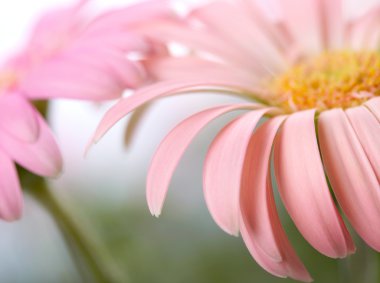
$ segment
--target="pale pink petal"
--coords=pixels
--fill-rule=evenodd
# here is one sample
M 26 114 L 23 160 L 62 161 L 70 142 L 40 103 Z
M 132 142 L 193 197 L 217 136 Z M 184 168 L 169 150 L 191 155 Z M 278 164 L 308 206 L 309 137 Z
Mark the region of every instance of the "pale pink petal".
M 83 7 L 89 0 L 79 0 L 72 6 L 62 8 L 45 13 L 39 20 L 34 29 L 24 52 L 29 56 L 31 61 L 39 60 L 54 53 L 57 49 L 68 42 L 78 34 L 78 33 L 83 27 L 85 23 L 85 18 L 83 14 Z
M 225 127 L 215 138 L 208 151 L 204 165 L 203 176 L 203 184 L 206 203 L 211 214 L 215 222 L 226 232 L 233 235 L 238 235 L 239 231 L 239 215 L 240 211 L 239 200 L 242 173 L 246 151 L 251 136 L 257 124 L 262 117 L 269 109 L 263 109 L 248 113 L 238 118 Z
M 376 49 L 378 46 L 380 38 L 379 39 L 380 34 L 377 27 L 380 22 L 380 5 L 378 5 L 370 9 L 365 13 L 358 18 L 355 19 L 348 24 L 347 31 L 346 40 L 349 45 L 352 49 L 358 50 L 365 49 Z
M 161 212 L 164 200 L 173 174 L 183 154 L 192 141 L 203 128 L 213 120 L 226 113 L 241 109 L 251 109 L 258 108 L 258 104 L 235 104 L 233 105 L 228 105 L 211 108 L 196 114 L 188 118 L 174 128 L 165 138 L 161 143 L 156 152 L 151 163 L 147 180 L 147 199 L 150 210 L 152 214 L 158 216 Z
M 251 69 L 255 70 L 258 64 L 251 60 L 247 60 L 247 56 L 232 46 L 229 45 L 217 35 L 203 30 L 192 28 L 180 22 L 172 20 L 157 20 L 152 23 L 148 23 L 139 28 L 139 32 L 144 35 L 148 36 L 153 39 L 163 42 L 176 42 L 184 45 L 188 48 L 209 53 L 220 58 L 224 61 L 226 61 L 233 65 L 250 70 Z
M 163 18 L 167 18 L 173 15 L 173 12 L 171 8 L 171 4 L 169 0 L 151 0 L 149 1 L 145 1 L 141 3 L 136 4 L 123 9 L 118 9 L 103 14 L 94 20 L 89 26 L 86 31 L 86 33 L 91 34 L 97 34 L 122 28 L 133 28 L 136 24 L 162 17 Z
M 365 242 L 374 249 L 380 251 L 380 186 L 372 167 L 348 119 L 343 110 L 338 109 L 322 112 L 319 118 L 318 127 L 319 139 L 322 156 L 328 177 L 337 199 L 344 212 L 355 229 Z
M 253 135 L 247 148 L 242 178 L 240 199 L 241 211 L 241 215 L 240 227 L 243 238 L 252 255 L 256 260 L 264 269 L 273 274 L 282 277 L 289 277 L 304 281 L 310 281 L 311 277 L 297 256 L 286 236 L 278 216 L 273 195 L 270 170 L 270 160 L 273 142 L 278 129 L 286 117 L 280 116 L 266 121 Z
M 160 82 L 141 89 L 132 96 L 122 99 L 109 110 L 103 118 L 98 127 L 93 137 L 91 142 L 97 143 L 105 133 L 116 123 L 130 112 L 148 102 L 157 98 L 175 94 L 198 90 L 221 89 L 226 89 L 236 93 L 237 91 L 241 91 L 240 95 L 254 91 L 254 86 L 239 77 L 235 77 L 233 73 L 228 76 L 221 76 L 205 78 L 199 78 L 195 79 L 189 78 L 185 80 L 179 80 Z
M 72 47 L 63 54 L 61 58 L 63 59 L 65 64 L 74 64 L 78 65 L 82 64 L 88 67 L 98 71 L 100 75 L 109 78 L 110 81 L 122 90 L 126 88 L 135 88 L 141 85 L 146 76 L 141 67 L 137 63 L 132 61 L 126 60 L 124 52 L 111 47 L 99 48 L 94 49 L 90 42 L 86 42 L 85 44 L 77 45 L 74 48 Z M 100 42 L 93 42 L 93 44 L 100 44 Z M 107 94 L 106 90 L 102 91 Z
M 290 28 L 297 39 L 303 47 L 312 52 L 318 52 L 326 48 L 332 48 L 341 47 L 344 32 L 343 25 L 343 15 L 342 0 L 336 0 L 332 1 L 328 0 L 279 0 L 284 13 L 283 14 Z
M 380 138 L 380 123 L 372 113 L 365 107 L 360 107 L 350 108 L 345 111 L 350 121 L 352 126 L 356 133 L 358 138 L 361 143 L 366 154 L 368 159 L 371 163 L 378 180 L 380 181 L 380 148 L 379 144 Z
M 237 49 L 241 50 L 241 53 L 253 61 L 258 63 L 261 68 L 276 72 L 283 70 L 287 66 L 284 54 L 278 49 L 267 33 L 263 32 L 247 14 L 241 12 L 237 6 L 231 3 L 221 1 L 217 1 L 201 7 L 192 12 L 192 16 L 202 21 L 210 31 L 215 32 L 221 36 L 226 43 L 236 46 Z
M 16 168 L 12 160 L 0 148 L 0 207 L 0 218 L 8 221 L 12 221 L 17 219 L 21 217 L 23 207 L 23 203 L 21 189 L 19 181 L 17 174 Z
M 37 140 L 39 133 L 39 128 L 36 114 L 36 110 L 20 95 L 16 93 L 7 93 L 5 94 L 0 94 L 0 130 L 4 131 L 23 142 L 33 142 Z
M 58 147 L 52 134 L 50 129 L 41 116 L 38 116 L 38 120 L 40 129 L 40 133 L 37 141 L 33 143 L 28 143 L 22 142 L 10 136 L 0 132 L 0 147 L 13 159 L 22 166 L 34 173 L 42 176 L 55 177 L 62 171 L 62 158 Z
M 260 73 L 254 73 L 253 71 L 245 72 L 247 71 L 223 63 L 206 60 L 198 57 L 187 56 L 185 57 L 163 57 L 151 59 L 146 61 L 145 64 L 151 75 L 160 80 L 185 79 L 185 78 L 194 77 L 194 69 L 201 70 L 198 76 L 211 77 L 209 76 L 215 77 L 222 76 L 226 77 L 232 74 L 235 76 L 240 76 L 243 81 L 254 83 L 258 79 L 252 76 Z
M 333 258 L 343 258 L 354 251 L 354 244 L 334 204 L 326 179 L 319 152 L 314 122 L 315 116 L 315 110 L 309 110 L 293 114 L 287 119 L 282 128 L 276 141 L 274 151 L 274 164 L 279 191 L 282 199 L 287 210 L 300 232 L 313 247 L 323 254 Z
M 378 120 L 380 123 L 380 97 L 376 97 L 366 102 L 365 105 L 375 116 Z

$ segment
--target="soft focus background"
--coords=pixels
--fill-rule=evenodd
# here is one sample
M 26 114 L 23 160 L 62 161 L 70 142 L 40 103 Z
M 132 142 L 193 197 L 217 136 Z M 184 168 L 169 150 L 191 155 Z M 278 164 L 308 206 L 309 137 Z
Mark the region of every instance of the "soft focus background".
M 206 283 L 293 282 L 289 280 L 278 279 L 266 273 L 252 260 L 241 239 L 228 236 L 215 225 L 207 211 L 202 194 L 202 163 L 209 143 L 228 117 L 217 121 L 199 136 L 184 156 L 171 184 L 169 196 L 162 216 L 158 220 L 150 215 L 145 202 L 145 178 L 150 159 L 160 140 L 178 121 L 196 111 L 208 106 L 234 100 L 231 98 L 200 94 L 177 98 L 172 98 L 157 102 L 137 134 L 132 145 L 127 150 L 122 143 L 125 123 L 120 123 L 97 145 L 92 149 L 87 157 L 83 157 L 84 147 L 102 115 L 109 106 L 70 101 L 59 101 L 52 104 L 50 110 L 50 120 L 63 151 L 65 162 L 65 173 L 56 180 L 51 180 L 51 186 L 57 195 L 68 202 L 70 211 L 78 217 L 94 236 L 103 242 L 118 265 L 129 274 L 131 283 Z M 0 283 L 47 282 L 51 283 L 82 282 L 75 263 L 54 223 L 41 207 L 30 198 L 26 196 L 26 207 L 23 219 L 13 224 L 0 222 Z M 363 245 L 357 240 L 359 252 L 348 261 L 335 261 L 319 255 L 302 239 L 279 204 L 285 227 L 300 256 L 317 282 L 346 282 L 347 278 L 362 277 L 364 273 L 370 277 L 376 276 L 377 268 L 374 253 L 364 249 Z M 2 1 L 0 8 L 0 62 L 7 55 L 17 50 L 38 16 L 47 9 L 72 2 L 65 0 Z M 134 1 L 122 0 L 95 1 L 96 10 L 123 5 Z M 366 6 L 361 2 L 352 0 L 349 9 L 358 13 Z

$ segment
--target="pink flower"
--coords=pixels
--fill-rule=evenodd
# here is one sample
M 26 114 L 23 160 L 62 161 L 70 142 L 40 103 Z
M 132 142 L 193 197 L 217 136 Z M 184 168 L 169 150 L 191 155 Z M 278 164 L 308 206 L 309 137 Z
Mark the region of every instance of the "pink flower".
M 209 209 L 216 223 L 229 234 L 236 235 L 240 232 L 247 247 L 258 263 L 267 271 L 280 277 L 289 277 L 304 281 L 311 281 L 311 277 L 293 249 L 280 223 L 273 195 L 273 172 L 282 201 L 299 231 L 316 250 L 331 258 L 341 258 L 353 253 L 355 246 L 333 199 L 334 194 L 340 207 L 355 230 L 370 247 L 380 251 L 380 118 L 380 33 L 377 27 L 380 11 L 379 6 L 356 18 L 348 18 L 343 15 L 343 1 L 311 0 L 261 0 L 238 0 L 234 1 L 215 1 L 195 9 L 184 18 L 156 20 L 141 27 L 140 32 L 160 42 L 176 42 L 189 49 L 188 56 L 177 56 L 148 60 L 146 64 L 161 82 L 143 88 L 132 95 L 119 101 L 104 117 L 95 134 L 93 141 L 97 142 L 118 120 L 139 107 L 157 98 L 197 91 L 222 91 L 248 99 L 246 103 L 223 105 L 197 113 L 182 122 L 170 132 L 162 142 L 153 158 L 147 180 L 147 199 L 152 215 L 160 215 L 171 177 L 183 153 L 194 138 L 207 124 L 226 113 L 239 110 L 247 111 L 226 126 L 216 137 L 209 149 L 204 166 L 204 194 Z M 263 116 L 268 118 L 260 127 L 258 123 Z
M 14 161 L 34 173 L 41 176 L 53 177 L 60 173 L 62 166 L 62 158 L 58 147 L 46 122 L 29 101 L 36 99 L 69 98 L 99 101 L 120 97 L 123 90 L 138 87 L 146 76 L 142 67 L 136 60 L 127 60 L 126 56 L 132 53 L 140 55 L 157 53 L 157 47 L 140 35 L 132 32 L 130 27 L 140 21 L 143 15 L 153 17 L 167 11 L 161 1 L 147 5 L 147 3 L 106 13 L 90 21 L 84 12 L 84 4 L 88 1 L 80 1 L 76 6 L 44 14 L 38 23 L 24 49 L 8 61 L 0 71 L 0 173 L 0 218 L 10 221 L 19 218 L 22 212 L 22 195 Z

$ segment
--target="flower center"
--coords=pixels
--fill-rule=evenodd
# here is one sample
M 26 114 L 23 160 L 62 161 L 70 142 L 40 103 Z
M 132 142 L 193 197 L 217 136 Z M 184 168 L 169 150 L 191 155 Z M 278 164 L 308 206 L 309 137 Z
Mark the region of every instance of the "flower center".
M 328 51 L 315 57 L 304 60 L 290 68 L 289 70 L 270 81 L 269 88 L 273 96 L 274 104 L 290 112 L 307 109 L 315 108 L 321 111 L 338 107 L 347 108 L 360 105 L 372 97 L 380 95 L 380 53 L 375 51 L 363 51 L 359 52 L 351 51 Z
M 16 83 L 17 79 L 16 73 L 11 71 L 5 70 L 0 70 L 0 95 L 1 93 L 1 92 L 10 88 Z

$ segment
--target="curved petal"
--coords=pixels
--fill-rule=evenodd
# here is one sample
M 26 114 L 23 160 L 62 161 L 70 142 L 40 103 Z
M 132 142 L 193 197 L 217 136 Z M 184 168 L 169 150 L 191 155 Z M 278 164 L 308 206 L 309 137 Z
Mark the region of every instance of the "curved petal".
M 213 120 L 224 114 L 235 110 L 244 109 L 253 109 L 259 106 L 256 104 L 235 104 L 233 105 L 228 105 L 211 108 L 196 114 L 188 118 L 175 127 L 164 139 L 159 146 L 152 160 L 149 171 L 147 181 L 147 199 L 150 210 L 152 214 L 158 216 L 161 212 L 163 204 L 171 178 L 182 156 L 187 148 L 198 133 L 208 124 Z
M 342 258 L 355 251 L 354 244 L 334 203 L 327 183 L 322 164 L 318 147 L 314 121 L 315 115 L 315 110 L 309 110 L 292 114 L 286 121 L 283 126 L 275 143 L 274 154 L 274 162 L 276 177 L 280 194 L 286 208 L 297 227 L 301 233 L 312 246 L 323 254 L 333 258 Z
M 11 137 L 11 136 L 2 134 L 0 137 L 0 145 L 10 157 L 22 166 L 34 173 L 42 176 L 53 177 L 57 176 L 62 170 L 62 158 L 58 147 L 52 134 L 50 129 L 42 117 L 38 116 L 38 120 L 40 129 L 40 134 L 37 141 L 34 143 L 25 143 Z
M 321 113 L 318 124 L 320 145 L 322 156 L 327 174 L 338 201 L 344 212 L 355 229 L 367 244 L 380 252 L 380 185 L 369 161 L 345 113 L 340 109 L 334 109 Z
M 240 211 L 239 200 L 242 173 L 247 146 L 254 130 L 258 122 L 269 109 L 260 109 L 246 114 L 236 119 L 225 127 L 221 131 L 214 140 L 209 149 L 205 161 L 203 173 L 203 184 L 206 203 L 211 214 L 215 222 L 226 232 L 233 235 L 238 235 L 239 231 L 239 215 Z
M 101 121 L 93 137 L 91 142 L 95 143 L 99 141 L 106 132 L 117 122 L 130 112 L 148 102 L 157 98 L 188 91 L 202 90 L 209 90 L 210 88 L 219 89 L 227 89 L 236 92 L 241 91 L 241 96 L 245 91 L 249 93 L 255 90 L 250 81 L 248 82 L 232 73 L 229 75 L 206 78 L 197 78 L 195 79 L 189 78 L 185 80 L 176 80 L 157 83 L 141 89 L 131 96 L 126 98 L 122 99 L 107 112 Z
M 23 202 L 21 189 L 19 181 L 17 174 L 16 168 L 13 161 L 0 149 L 0 208 L 0 218 L 8 221 L 12 221 L 17 219 L 21 217 L 23 206 Z
M 380 149 L 379 145 L 380 137 L 380 124 L 377 120 L 375 116 L 365 107 L 357 107 L 346 110 L 346 113 L 357 136 L 370 162 L 379 182 L 380 182 Z
M 258 128 L 252 137 L 247 148 L 243 172 L 240 197 L 241 213 L 241 220 L 240 227 L 243 238 L 252 255 L 256 260 L 264 269 L 273 274 L 282 277 L 289 277 L 304 281 L 311 281 L 311 277 L 297 256 L 286 236 L 277 213 L 275 201 L 274 201 L 270 170 L 270 160 L 272 147 L 274 139 L 278 130 L 285 118 L 284 116 L 279 116 L 268 121 Z
M 33 142 L 37 140 L 39 133 L 39 128 L 37 119 L 36 115 L 36 111 L 23 97 L 16 93 L 8 93 L 0 96 L 0 130 L 6 131 L 9 134 L 23 142 Z

